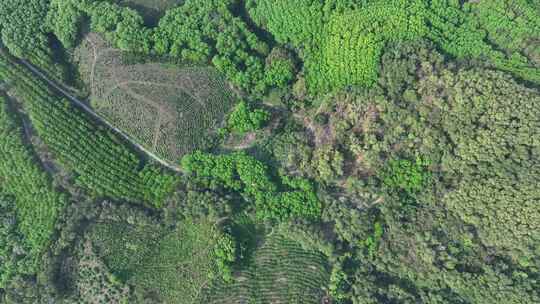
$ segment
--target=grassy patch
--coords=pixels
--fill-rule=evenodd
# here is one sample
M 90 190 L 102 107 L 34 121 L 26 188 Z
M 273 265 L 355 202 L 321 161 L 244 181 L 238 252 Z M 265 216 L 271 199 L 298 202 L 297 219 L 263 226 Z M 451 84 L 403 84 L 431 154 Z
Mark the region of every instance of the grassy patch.
M 226 83 L 214 69 L 209 67 L 180 67 L 168 64 L 154 63 L 127 64 L 122 59 L 121 51 L 111 48 L 96 34 L 90 34 L 76 51 L 80 65 L 81 75 L 90 88 L 90 102 L 95 111 L 128 134 L 147 149 L 170 161 L 175 162 L 183 155 L 197 148 L 204 149 L 212 142 L 214 132 L 234 103 Z

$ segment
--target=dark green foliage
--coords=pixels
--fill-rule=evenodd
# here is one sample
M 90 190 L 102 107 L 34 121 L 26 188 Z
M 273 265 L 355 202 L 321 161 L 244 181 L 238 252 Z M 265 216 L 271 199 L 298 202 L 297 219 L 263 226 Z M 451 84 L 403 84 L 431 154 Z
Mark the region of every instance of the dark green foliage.
M 167 54 L 194 61 L 206 61 L 210 59 L 214 66 L 236 85 L 247 91 L 260 92 L 265 91 L 264 74 L 264 58 L 268 51 L 268 47 L 252 33 L 248 29 L 246 25 L 242 20 L 231 13 L 231 7 L 237 2 L 233 0 L 221 1 L 213 0 L 207 1 L 191 0 L 185 2 L 182 6 L 168 11 L 161 20 L 154 36 L 156 51 L 161 54 Z M 177 31 L 180 27 L 184 31 Z
M 21 0 L 5 0 L 0 5 L 0 25 L 2 41 L 7 48 L 16 56 L 23 57 L 34 52 L 43 52 L 47 50 L 47 40 L 43 32 L 43 28 L 41 22 L 47 13 L 47 0 L 33 0 L 29 1 Z
M 80 29 L 83 16 L 82 13 L 77 6 L 72 3 L 67 2 L 63 5 L 59 5 L 58 1 L 51 1 L 50 8 L 54 13 L 50 13 L 47 15 L 46 24 L 49 29 L 53 32 L 61 43 L 67 48 L 73 48 L 80 37 L 79 37 L 81 29 Z
M 188 190 L 184 191 L 175 191 L 171 197 L 167 199 L 167 204 L 164 208 L 166 219 L 172 222 L 181 221 L 185 218 L 191 218 L 196 219 L 201 218 L 209 218 L 217 220 L 222 219 L 232 213 L 233 206 L 232 197 L 211 191 L 204 191 L 198 188 L 195 182 L 189 178 L 183 180 Z
M 0 28 L 3 44 L 16 56 L 28 58 L 53 75 L 47 32 L 52 32 L 68 49 L 77 45 L 83 31 L 97 32 L 115 46 L 144 61 L 157 57 L 167 63 L 185 61 L 214 65 L 239 90 L 238 99 L 263 100 L 272 110 L 272 124 L 247 145 L 250 153 L 229 151 L 243 147 L 225 144 L 214 149 L 222 155 L 197 151 L 182 158 L 183 176 L 171 175 L 158 167 L 144 162 L 115 136 L 73 105 L 60 98 L 4 52 L 0 60 L 0 75 L 7 90 L 20 101 L 33 126 L 31 140 L 41 156 L 61 165 L 53 180 L 68 187 L 75 197 L 110 197 L 120 201 L 145 201 L 164 210 L 137 209 L 133 206 L 96 208 L 78 203 L 66 212 L 86 214 L 78 220 L 60 215 L 66 199 L 56 193 L 16 127 L 0 145 L 4 158 L 0 169 L 0 302 L 14 303 L 122 303 L 389 303 L 478 304 L 490 303 L 540 303 L 540 191 L 540 121 L 539 64 L 540 2 L 527 0 L 463 1 L 451 0 L 187 0 L 164 12 L 161 20 L 149 28 L 134 6 L 124 7 L 126 1 L 70 0 L 30 1 L 10 0 L 0 3 Z M 270 115 L 241 101 L 222 130 L 243 134 L 261 129 Z M 125 66 L 132 89 L 151 95 L 138 71 Z M 100 70 L 101 65 L 93 70 L 107 75 L 101 82 L 121 76 L 118 68 Z M 44 256 L 58 217 L 59 239 Z M 173 1 L 128 0 L 137 3 L 159 5 Z M 189 80 L 179 77 L 178 85 L 199 79 L 192 72 Z M 207 94 L 193 81 L 195 96 Z M 82 70 L 92 65 L 93 51 Z M 186 119 L 175 126 L 193 126 Z M 83 190 L 71 189 L 71 179 Z M 45 25 L 37 23 L 47 14 Z
M 147 26 L 156 26 L 160 19 L 164 14 L 168 10 L 183 3 L 183 0 L 122 0 L 115 0 L 119 5 L 131 8 L 138 11 L 142 16 Z
M 534 275 L 539 266 L 532 257 L 537 255 L 539 244 L 537 229 L 538 206 L 533 201 L 539 195 L 532 185 L 538 184 L 537 143 L 530 134 L 538 134 L 538 92 L 517 83 L 504 73 L 480 69 L 457 69 L 444 63 L 438 53 L 429 50 L 429 44 L 398 44 L 399 50 L 389 49 L 383 58 L 379 83 L 383 88 L 336 98 L 336 112 L 331 112 L 330 121 L 343 148 L 363 158 L 357 165 L 361 172 L 352 172 L 350 188 L 340 201 L 333 201 L 325 210 L 324 219 L 333 220 L 338 237 L 348 244 L 360 244 L 345 261 L 353 271 L 345 273 L 352 288 L 344 293 L 355 303 L 404 302 L 449 303 L 533 303 L 538 301 L 538 276 Z M 376 242 L 374 222 L 384 223 L 384 233 Z M 376 180 L 369 177 L 373 170 L 387 188 L 381 189 Z M 403 155 L 418 155 L 418 161 L 403 160 Z M 367 211 L 357 211 L 357 205 L 369 207 Z M 407 202 L 414 200 L 415 204 L 403 204 L 404 197 Z
M 514 57 L 516 61 L 521 61 L 530 67 L 536 67 L 540 64 L 539 57 L 539 42 L 534 40 L 539 36 L 538 32 L 540 24 L 538 17 L 538 5 L 530 1 L 518 0 L 510 1 L 496 0 L 494 1 L 482 1 L 475 4 L 470 4 L 467 8 L 476 17 L 479 24 L 487 33 L 487 39 L 498 48 L 504 50 L 506 56 Z
M 66 23 L 70 23 L 82 13 L 90 17 L 92 30 L 103 34 L 123 50 L 146 54 L 153 53 L 198 63 L 210 62 L 235 85 L 251 93 L 259 94 L 265 92 L 268 84 L 265 78 L 265 58 L 269 51 L 267 45 L 248 29 L 243 20 L 232 13 L 233 7 L 238 4 L 235 0 L 220 1 L 216 0 L 189 0 L 177 7 L 168 10 L 160 20 L 158 26 L 152 29 L 145 27 L 142 17 L 134 10 L 106 2 L 84 2 L 73 0 L 53 0 L 51 6 L 54 12 L 49 14 L 49 26 L 66 46 L 73 45 L 75 36 L 71 32 L 67 33 L 63 29 Z M 268 67 L 273 74 L 278 70 L 290 73 L 287 66 L 277 63 Z M 283 75 L 285 78 L 269 80 L 281 84 L 292 76 Z M 78 10 L 71 10 L 74 6 Z M 75 24 L 70 24 L 72 29 Z
M 233 111 L 229 116 L 228 121 L 228 127 L 231 131 L 241 133 L 255 131 L 261 128 L 269 119 L 270 115 L 267 111 L 260 109 L 251 109 L 245 101 L 240 101 L 236 106 Z
M 0 31 L 2 44 L 15 56 L 21 58 L 25 58 L 49 73 L 53 77 L 64 79 L 65 75 L 65 69 L 54 62 L 53 50 L 50 47 L 49 39 L 46 34 L 46 30 L 44 23 L 48 10 L 48 0 L 4 0 L 0 2 Z M 67 27 L 64 31 L 71 31 Z
M 467 223 L 475 226 L 482 240 L 486 245 L 502 247 L 515 252 L 517 256 L 528 255 L 540 236 L 536 233 L 538 220 L 537 187 L 531 186 L 537 183 L 540 170 L 540 145 L 533 134 L 540 134 L 540 96 L 536 90 L 529 89 L 517 83 L 506 75 L 499 72 L 479 70 L 468 70 L 455 73 L 444 72 L 438 79 L 442 80 L 439 86 L 433 84 L 436 78 L 428 79 L 422 84 L 424 96 L 433 100 L 444 113 L 441 126 L 452 142 L 454 149 L 442 158 L 442 167 L 447 178 L 456 180 L 456 190 L 448 195 L 444 200 L 449 209 L 454 212 Z
M 192 174 L 207 186 L 214 188 L 220 186 L 231 190 L 238 191 L 247 197 L 247 201 L 254 201 L 257 214 L 260 218 L 271 219 L 304 218 L 315 219 L 320 215 L 321 205 L 314 191 L 313 185 L 305 179 L 283 176 L 281 181 L 287 191 L 281 191 L 280 187 L 271 179 L 267 166 L 252 157 L 242 153 L 236 153 L 225 155 L 215 155 L 198 152 L 185 156 L 182 160 L 182 167 L 188 174 Z
M 15 208 L 15 204 L 13 200 L 6 196 L 0 196 L 0 266 L 0 288 L 5 288 L 7 282 L 13 278 L 18 273 L 24 273 L 26 269 L 19 269 L 23 267 L 17 266 L 25 256 L 16 253 L 16 247 L 18 251 L 30 252 L 29 248 L 25 248 L 24 238 L 17 229 L 17 216 Z
M 286 171 L 296 175 L 300 175 L 315 179 L 318 182 L 326 185 L 342 178 L 346 170 L 343 152 L 338 148 L 328 143 L 322 144 L 316 147 L 312 147 L 308 141 L 308 135 L 297 132 L 286 132 L 274 138 L 268 145 L 273 155 L 280 163 Z M 327 126 L 319 124 L 318 128 L 326 128 Z
M 330 296 L 335 303 L 346 303 L 347 300 L 347 296 L 346 292 L 349 287 L 347 281 L 347 276 L 345 272 L 341 269 L 335 266 L 334 267 L 331 273 L 329 287 L 328 286 Z
M 75 294 L 68 300 L 73 301 L 79 301 L 84 304 L 97 303 L 124 303 L 128 301 L 130 288 L 122 283 L 120 279 L 110 272 L 108 268 L 96 253 L 91 242 L 86 242 L 80 245 L 79 251 L 76 257 L 77 261 L 75 268 L 77 271 L 74 275 Z

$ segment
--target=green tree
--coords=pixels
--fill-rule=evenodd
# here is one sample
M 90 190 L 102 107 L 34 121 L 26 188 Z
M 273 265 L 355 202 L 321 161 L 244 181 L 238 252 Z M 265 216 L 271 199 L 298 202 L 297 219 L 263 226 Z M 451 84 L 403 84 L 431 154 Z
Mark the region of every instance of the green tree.
M 269 120 L 270 116 L 269 112 L 261 109 L 251 109 L 246 102 L 241 100 L 235 107 L 233 111 L 229 116 L 228 121 L 228 127 L 231 131 L 240 133 L 242 134 L 248 132 L 254 131 L 259 129 Z

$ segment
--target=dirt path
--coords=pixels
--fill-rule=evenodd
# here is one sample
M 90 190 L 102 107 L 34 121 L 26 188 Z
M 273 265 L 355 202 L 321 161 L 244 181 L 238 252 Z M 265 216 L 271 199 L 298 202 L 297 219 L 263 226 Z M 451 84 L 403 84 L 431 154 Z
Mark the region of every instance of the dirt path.
M 107 53 L 110 51 L 114 51 L 114 49 L 112 48 L 105 48 L 105 49 L 101 51 L 101 55 L 98 51 L 98 48 L 95 41 L 94 42 L 92 38 L 94 37 L 91 33 L 86 40 L 87 40 L 90 45 L 91 45 L 93 54 L 92 62 L 90 70 L 90 84 L 91 96 L 95 95 L 96 88 L 95 83 L 95 70 L 99 56 Z
M 113 130 L 120 136 L 130 143 L 140 151 L 164 166 L 176 172 L 181 172 L 181 169 L 177 166 L 175 166 L 162 159 L 141 145 L 134 141 L 125 133 L 94 112 L 90 107 L 66 91 L 64 88 L 57 84 L 36 68 L 25 60 L 20 61 L 34 74 L 45 81 L 48 84 L 64 95 L 67 98 L 74 103 L 81 109 L 90 115 L 95 119 L 99 121 Z
M 235 144 L 225 144 L 224 147 L 229 149 L 236 150 L 241 150 L 246 149 L 252 146 L 256 139 L 256 134 L 255 132 L 251 132 L 245 135 L 245 136 L 239 143 Z

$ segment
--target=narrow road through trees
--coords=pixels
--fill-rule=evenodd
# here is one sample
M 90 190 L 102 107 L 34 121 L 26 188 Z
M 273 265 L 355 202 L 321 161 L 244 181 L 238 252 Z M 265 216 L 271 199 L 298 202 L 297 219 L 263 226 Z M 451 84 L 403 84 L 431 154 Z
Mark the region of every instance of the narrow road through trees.
M 102 123 L 113 130 L 119 135 L 123 138 L 130 143 L 140 151 L 152 159 L 158 162 L 164 166 L 176 172 L 182 172 L 180 167 L 172 165 L 130 138 L 126 133 L 119 129 L 114 126 L 106 120 L 93 111 L 89 106 L 72 95 L 65 89 L 60 85 L 56 83 L 50 79 L 43 73 L 31 64 L 24 60 L 20 61 L 33 73 L 37 76 L 45 81 L 51 86 L 61 93 L 67 98 L 74 103 L 80 108 Z

